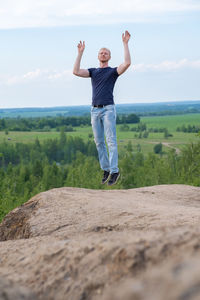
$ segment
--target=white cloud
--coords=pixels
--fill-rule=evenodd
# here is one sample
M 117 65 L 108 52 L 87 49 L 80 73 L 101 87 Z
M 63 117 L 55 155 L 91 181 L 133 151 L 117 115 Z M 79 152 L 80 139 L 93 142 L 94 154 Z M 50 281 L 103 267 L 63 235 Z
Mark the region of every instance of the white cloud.
M 36 70 L 28 72 L 24 74 L 20 75 L 11 75 L 2 77 L 1 83 L 7 85 L 13 85 L 18 84 L 31 82 L 41 78 L 47 71 L 43 71 L 39 69 L 36 69 Z
M 57 71 L 55 70 L 49 70 L 35 69 L 37 70 L 27 72 L 27 73 L 19 75 L 10 75 L 4 76 L 6 75 L 0 75 L 0 84 L 3 85 L 12 86 L 10 85 L 25 84 L 35 82 L 55 82 L 59 80 L 66 81 L 68 81 L 72 79 L 74 75 L 72 74 L 72 70 Z
M 0 85 L 5 85 L 9 86 L 21 84 L 26 84 L 36 82 L 42 83 L 43 82 L 47 82 L 52 83 L 62 81 L 68 81 L 75 80 L 76 77 L 73 74 L 71 69 L 64 70 L 60 71 L 54 70 L 43 70 L 38 68 L 32 71 L 30 71 L 24 74 L 18 75 L 0 75 Z M 130 69 L 134 72 L 170 72 L 182 70 L 187 69 L 200 69 L 200 60 L 189 60 L 185 58 L 178 61 L 163 61 L 159 63 L 153 64 L 147 64 L 143 63 L 133 64 Z
M 40 77 L 44 72 L 43 72 L 39 69 L 34 70 L 36 71 L 32 71 L 25 74 L 20 78 L 25 79 L 29 79 L 27 80 L 31 79 L 30 80 Z
M 0 5 L 0 28 L 9 28 L 55 26 L 75 25 L 86 24 L 94 24 L 128 22 L 132 22 L 151 21 L 158 17 L 161 20 L 164 14 L 176 12 L 200 11 L 200 2 L 196 0 L 126 0 L 75 0 L 1 0 Z
M 54 81 L 61 79 L 64 80 L 70 80 L 75 76 L 72 74 L 72 70 L 66 70 L 59 72 L 55 71 L 48 75 L 48 79 Z
M 192 61 L 189 60 L 185 58 L 178 61 L 165 61 L 155 64 L 148 64 L 142 63 L 136 64 L 131 67 L 132 71 L 145 72 L 150 71 L 167 72 L 171 71 L 175 71 L 188 68 L 193 69 L 200 69 L 200 60 Z

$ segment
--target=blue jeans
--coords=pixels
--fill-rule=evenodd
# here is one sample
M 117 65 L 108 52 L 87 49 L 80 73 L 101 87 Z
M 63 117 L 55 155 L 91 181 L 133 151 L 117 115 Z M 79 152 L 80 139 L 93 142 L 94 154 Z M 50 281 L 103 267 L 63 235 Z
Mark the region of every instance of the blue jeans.
M 102 169 L 111 173 L 115 173 L 119 172 L 118 165 L 118 152 L 117 148 L 116 129 L 116 112 L 115 105 L 108 105 L 102 108 L 91 107 L 91 121 L 94 137 L 95 143 L 97 148 L 100 165 Z M 107 150 L 105 142 L 104 133 L 105 135 L 109 153 L 109 158 L 108 155 Z

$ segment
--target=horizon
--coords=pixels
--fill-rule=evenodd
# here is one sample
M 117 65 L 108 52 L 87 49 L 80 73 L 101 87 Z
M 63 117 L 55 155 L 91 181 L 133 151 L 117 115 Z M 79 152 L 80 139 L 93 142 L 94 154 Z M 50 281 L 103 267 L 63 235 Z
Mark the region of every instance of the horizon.
M 115 103 L 116 106 L 121 105 L 150 105 L 154 104 L 158 105 L 171 104 L 187 103 L 196 104 L 200 103 L 200 99 L 198 100 L 190 100 L 170 101 L 158 102 L 160 101 L 152 102 L 146 102 L 122 103 Z M 88 104 L 86 105 L 76 105 L 58 106 L 44 106 L 20 107 L 10 107 L 1 108 L 0 106 L 0 111 L 3 110 L 12 110 L 17 109 L 15 110 L 26 109 L 45 109 L 62 108 L 71 107 L 69 108 L 76 107 L 89 107 L 92 105 Z

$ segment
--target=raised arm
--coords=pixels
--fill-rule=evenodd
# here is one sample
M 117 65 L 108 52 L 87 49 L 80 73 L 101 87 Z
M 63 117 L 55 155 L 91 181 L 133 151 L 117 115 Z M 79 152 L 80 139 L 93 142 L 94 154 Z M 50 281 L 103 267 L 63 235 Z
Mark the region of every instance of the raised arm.
M 89 77 L 89 71 L 86 69 L 80 69 L 80 65 L 82 57 L 85 47 L 85 42 L 80 41 L 77 47 L 78 47 L 78 55 L 75 62 L 73 72 L 74 75 L 81 77 Z
M 131 60 L 128 44 L 130 37 L 131 36 L 129 32 L 127 31 L 125 31 L 125 35 L 123 32 L 122 37 L 122 39 L 124 47 L 124 62 L 120 65 L 118 66 L 117 71 L 119 75 L 120 75 L 126 71 L 130 65 L 131 64 Z

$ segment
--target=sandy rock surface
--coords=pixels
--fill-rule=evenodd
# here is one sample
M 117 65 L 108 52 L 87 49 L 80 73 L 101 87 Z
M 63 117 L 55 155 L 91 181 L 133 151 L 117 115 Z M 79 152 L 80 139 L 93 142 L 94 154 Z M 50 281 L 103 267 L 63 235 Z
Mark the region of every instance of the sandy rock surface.
M 36 295 L 29 290 L 29 289 L 18 285 L 18 284 L 8 280 L 0 277 L 0 300 L 24 300 L 22 299 L 31 300 L 36 300 L 38 299 Z
M 25 287 L 39 299 L 46 300 L 61 300 L 65 299 L 74 300 L 166 300 L 195 300 L 200 299 L 200 188 L 182 185 L 163 185 L 150 187 L 126 190 L 95 190 L 72 188 L 64 188 L 54 189 L 37 195 L 20 207 L 8 214 L 0 226 L 0 277 L 10 281 L 20 287 Z M 30 299 L 28 294 L 23 299 Z

